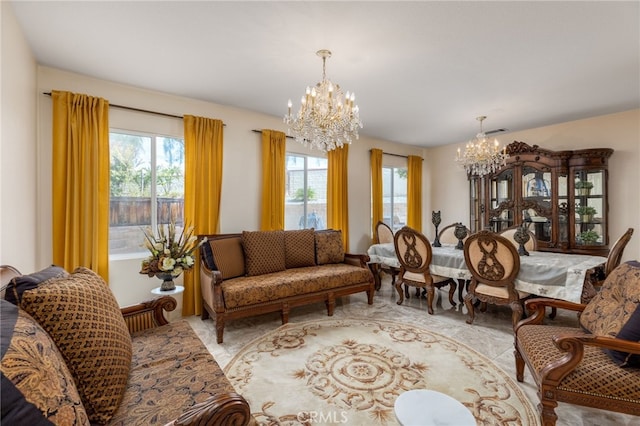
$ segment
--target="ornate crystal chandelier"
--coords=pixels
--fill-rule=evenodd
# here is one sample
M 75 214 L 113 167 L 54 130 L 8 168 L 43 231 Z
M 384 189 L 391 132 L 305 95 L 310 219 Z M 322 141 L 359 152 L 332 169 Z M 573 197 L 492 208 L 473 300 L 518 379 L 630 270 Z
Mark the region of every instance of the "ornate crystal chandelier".
M 497 139 L 489 140 L 483 131 L 482 126 L 482 122 L 488 117 L 484 116 L 480 116 L 476 118 L 480 123 L 480 131 L 472 140 L 467 143 L 463 155 L 458 147 L 456 161 L 463 166 L 468 174 L 480 177 L 494 172 L 504 166 L 509 155 L 506 152 L 506 147 L 501 150 Z
M 283 121 L 288 125 L 288 133 L 295 137 L 296 141 L 308 147 L 326 152 L 350 143 L 359 137 L 358 130 L 363 127 L 359 117 L 359 109 L 355 102 L 355 94 L 347 92 L 345 96 L 339 85 L 333 83 L 326 78 L 326 59 L 332 56 L 329 50 L 324 49 L 316 52 L 323 62 L 323 68 L 322 81 L 316 84 L 313 88 L 307 87 L 306 94 L 302 97 L 300 109 L 296 115 L 292 115 L 292 101 L 288 100 L 288 112 Z

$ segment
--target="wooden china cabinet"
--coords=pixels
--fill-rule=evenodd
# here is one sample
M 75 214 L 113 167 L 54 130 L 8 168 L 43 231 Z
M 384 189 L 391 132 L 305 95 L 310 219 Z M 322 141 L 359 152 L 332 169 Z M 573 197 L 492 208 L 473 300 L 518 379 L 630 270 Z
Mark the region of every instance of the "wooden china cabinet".
M 505 165 L 494 173 L 482 177 L 470 176 L 470 227 L 473 232 L 483 229 L 499 232 L 511 226 L 525 224 L 536 235 L 539 250 L 556 252 L 589 254 L 606 256 L 608 252 L 608 178 L 607 163 L 614 150 L 608 148 L 565 151 L 552 151 L 515 141 L 505 148 L 509 156 Z

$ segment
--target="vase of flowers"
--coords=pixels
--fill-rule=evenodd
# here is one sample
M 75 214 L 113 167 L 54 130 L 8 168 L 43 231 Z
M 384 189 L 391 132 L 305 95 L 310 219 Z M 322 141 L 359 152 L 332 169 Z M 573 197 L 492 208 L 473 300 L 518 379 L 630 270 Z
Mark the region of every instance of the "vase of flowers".
M 165 291 L 174 290 L 175 286 L 173 279 L 179 276 L 183 271 L 191 269 L 195 263 L 195 251 L 205 242 L 206 237 L 199 241 L 197 236 L 193 235 L 193 226 L 183 228 L 180 234 L 176 236 L 176 226 L 173 221 L 166 226 L 158 224 L 157 233 L 153 233 L 151 227 L 142 230 L 145 238 L 144 245 L 152 254 L 142 261 L 140 273 L 151 277 L 155 276 L 162 280 L 161 290 Z

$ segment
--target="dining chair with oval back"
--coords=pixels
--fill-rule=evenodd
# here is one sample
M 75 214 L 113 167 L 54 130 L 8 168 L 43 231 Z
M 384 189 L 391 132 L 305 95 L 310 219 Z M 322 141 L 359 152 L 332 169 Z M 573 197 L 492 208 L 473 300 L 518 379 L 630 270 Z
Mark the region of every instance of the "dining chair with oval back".
M 521 225 L 515 225 L 501 231 L 499 234 L 500 235 L 506 238 L 519 250 L 519 244 L 514 237 L 516 233 L 521 227 Z M 538 251 L 538 246 L 536 236 L 530 229 L 526 229 L 526 231 L 529 236 L 529 240 L 524 244 L 524 248 L 528 251 Z
M 512 310 L 512 321 L 514 327 L 523 317 L 523 300 L 530 295 L 515 288 L 515 280 L 520 270 L 520 258 L 513 244 L 506 238 L 487 230 L 483 230 L 470 236 L 464 244 L 464 251 L 465 263 L 472 276 L 469 289 L 464 299 L 469 315 L 467 323 L 472 324 L 475 318 L 473 301 L 474 297 L 482 302 L 481 312 L 485 310 L 487 303 L 509 305 Z
M 394 245 L 397 257 L 400 263 L 400 271 L 397 279 L 395 283 L 395 287 L 399 297 L 397 304 L 402 304 L 404 299 L 401 287 L 402 284 L 413 286 L 419 288 L 425 288 L 427 293 L 427 308 L 429 314 L 433 314 L 433 301 L 435 294 L 435 288 L 439 288 L 449 285 L 449 301 L 454 308 L 457 304 L 452 300 L 456 289 L 456 282 L 451 278 L 430 274 L 430 267 L 432 256 L 431 244 L 425 235 L 412 228 L 405 226 L 396 232 L 394 239 Z
M 376 225 L 375 229 L 374 240 L 374 244 L 385 244 L 394 242 L 394 235 L 392 230 L 390 226 L 383 221 L 379 221 Z M 379 290 L 381 279 L 380 273 L 382 272 L 386 273 L 390 275 L 392 280 L 392 286 L 395 281 L 399 271 L 397 268 L 385 265 L 379 265 L 377 270 L 376 285 Z
M 601 286 L 604 281 L 616 267 L 620 265 L 623 253 L 626 246 L 629 242 L 634 232 L 634 228 L 629 228 L 614 244 L 610 250 L 605 263 L 604 268 L 604 277 L 595 284 Z

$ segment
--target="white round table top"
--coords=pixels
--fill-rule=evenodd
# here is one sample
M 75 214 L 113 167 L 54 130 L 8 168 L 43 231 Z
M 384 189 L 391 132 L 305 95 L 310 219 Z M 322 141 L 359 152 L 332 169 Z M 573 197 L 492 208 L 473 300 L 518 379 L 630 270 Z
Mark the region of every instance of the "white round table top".
M 172 295 L 182 293 L 184 290 L 184 286 L 177 286 L 176 284 L 175 289 L 171 290 L 167 290 L 165 291 L 161 290 L 161 287 L 157 287 L 151 290 L 151 293 L 157 295 Z
M 476 421 L 470 410 L 457 400 L 445 394 L 436 391 L 419 389 L 421 390 L 410 390 L 399 395 L 395 402 L 394 407 L 395 415 L 402 426 L 426 426 L 435 425 L 444 426 L 448 425 L 455 426 L 476 426 Z

